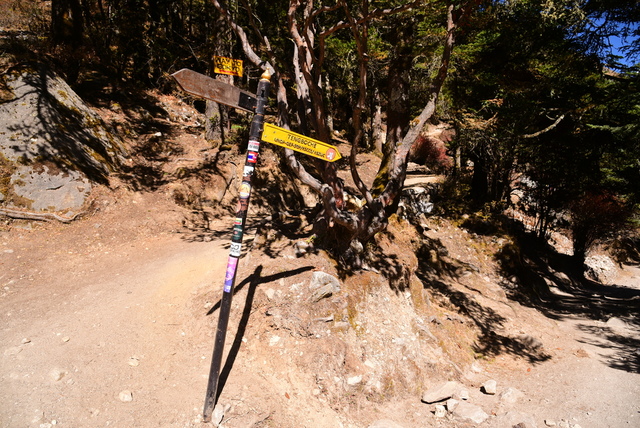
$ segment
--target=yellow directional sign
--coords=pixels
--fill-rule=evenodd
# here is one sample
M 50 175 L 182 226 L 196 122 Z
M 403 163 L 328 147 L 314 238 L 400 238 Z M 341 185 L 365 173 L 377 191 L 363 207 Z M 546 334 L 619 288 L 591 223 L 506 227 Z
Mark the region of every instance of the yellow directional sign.
M 271 143 L 330 162 L 340 159 L 341 155 L 336 147 L 291 131 L 290 131 L 265 122 L 262 137 L 262 141 Z
M 242 60 L 238 60 L 226 57 L 220 56 L 214 56 L 214 72 L 218 74 L 222 74 L 231 75 L 235 76 L 242 77 L 243 73 L 243 64 Z

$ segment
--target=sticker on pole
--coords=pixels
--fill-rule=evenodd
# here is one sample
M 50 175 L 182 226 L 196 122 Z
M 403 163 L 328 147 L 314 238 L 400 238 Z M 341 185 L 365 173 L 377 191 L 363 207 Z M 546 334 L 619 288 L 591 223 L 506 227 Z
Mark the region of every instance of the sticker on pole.
M 242 60 L 238 60 L 226 57 L 220 56 L 214 56 L 214 72 L 218 74 L 232 75 L 235 76 L 242 77 L 243 73 L 243 64 Z
M 341 158 L 341 155 L 336 147 L 291 131 L 290 131 L 265 122 L 262 137 L 262 141 L 271 143 L 311 156 L 321 159 L 325 161 L 333 162 Z

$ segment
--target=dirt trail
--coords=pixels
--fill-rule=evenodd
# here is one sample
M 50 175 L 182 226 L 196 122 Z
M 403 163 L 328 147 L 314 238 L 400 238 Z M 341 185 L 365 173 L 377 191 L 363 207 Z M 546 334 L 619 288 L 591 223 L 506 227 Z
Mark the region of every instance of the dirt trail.
M 96 220 L 85 220 L 74 233 L 53 227 L 0 232 L 0 426 L 5 428 L 64 426 L 167 427 L 209 426 L 200 421 L 217 316 L 216 308 L 228 253 L 227 238 L 203 243 L 175 233 L 146 234 L 125 232 L 111 243 L 107 241 L 75 240 L 64 236 L 87 236 L 96 229 Z M 525 393 L 512 411 L 532 415 L 539 428 L 548 420 L 578 424 L 583 428 L 640 427 L 640 370 L 637 350 L 640 343 L 637 320 L 619 328 L 582 315 L 574 316 L 549 313 L 539 320 L 551 360 L 536 365 L 504 355 L 478 365 L 478 371 L 467 373 L 471 383 L 494 377 L 501 387 L 513 386 Z M 276 392 L 311 389 L 297 381 L 291 367 L 282 367 L 284 376 L 264 374 L 259 367 L 278 367 L 267 352 L 261 354 L 259 341 L 251 337 L 235 361 L 221 400 L 232 406 L 224 427 L 262 426 L 365 427 L 355 414 L 339 414 L 314 398 L 297 400 Z M 414 397 L 380 405 L 378 418 L 396 420 L 406 426 L 471 426 L 464 423 L 435 419 L 429 408 Z M 235 296 L 227 348 L 231 347 L 250 290 L 246 286 Z M 617 283 L 635 292 L 640 286 L 640 268 L 628 267 Z M 247 256 L 240 265 L 239 282 L 252 273 L 259 261 Z M 501 410 L 493 397 L 478 396 L 478 404 L 497 413 Z M 564 297 L 556 303 L 591 305 L 589 301 Z M 122 401 L 121 392 L 131 391 L 132 401 Z M 481 426 L 497 426 L 498 419 L 491 419 Z M 616 302 L 593 292 L 591 298 Z M 227 230 L 222 221 L 219 230 Z
M 227 250 L 218 242 L 187 242 L 176 237 L 133 242 L 116 252 L 111 251 L 96 258 L 88 271 L 60 270 L 46 275 L 45 280 L 16 281 L 7 286 L 1 301 L 3 355 L 0 368 L 2 374 L 0 427 L 38 426 L 55 420 L 59 426 L 182 426 L 197 416 L 205 387 L 210 343 L 193 343 L 194 326 L 185 306 L 192 292 L 219 282 L 225 266 Z M 81 265 L 83 257 L 70 255 L 65 259 L 69 267 Z M 133 402 L 122 402 L 118 395 L 125 390 L 133 392 Z M 17 257 L 20 249 L 2 255 Z M 44 269 L 56 269 L 42 260 Z M 8 284 L 6 270 L 2 283 Z M 203 316 L 200 322 L 205 324 L 209 321 Z M 206 315 L 207 309 L 202 307 L 202 315 Z

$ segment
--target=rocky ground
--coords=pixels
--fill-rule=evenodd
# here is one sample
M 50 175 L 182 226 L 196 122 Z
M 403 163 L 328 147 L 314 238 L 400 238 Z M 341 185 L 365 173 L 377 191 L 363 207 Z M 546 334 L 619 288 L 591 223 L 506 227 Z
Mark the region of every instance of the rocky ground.
M 293 191 L 288 177 L 277 173 L 277 155 L 266 149 L 259 163 L 258 187 L 249 212 L 249 231 L 240 265 L 221 377 L 222 390 L 217 413 L 223 427 L 545 427 L 640 427 L 640 337 L 637 316 L 640 303 L 640 269 L 632 264 L 610 269 L 605 283 L 577 281 L 563 266 L 564 248 L 533 250 L 506 233 L 483 235 L 461 223 L 433 215 L 412 224 L 398 217 L 377 240 L 378 250 L 363 272 L 345 276 L 322 250 L 300 253 L 298 242 L 312 243 L 310 226 L 294 212 L 264 220 Z M 201 420 L 230 236 L 240 154 L 215 150 L 202 139 L 197 112 L 174 97 L 157 97 L 167 113 L 167 120 L 141 130 L 129 127 L 114 105 L 98 108 L 104 119 L 130 133 L 128 169 L 105 186 L 94 186 L 82 217 L 68 224 L 7 219 L 0 227 L 0 427 L 102 426 L 131 427 L 211 427 Z M 319 293 L 323 273 L 336 279 L 330 293 Z M 361 161 L 365 177 L 376 168 L 374 157 Z M 412 185 L 436 181 L 434 177 L 412 176 Z

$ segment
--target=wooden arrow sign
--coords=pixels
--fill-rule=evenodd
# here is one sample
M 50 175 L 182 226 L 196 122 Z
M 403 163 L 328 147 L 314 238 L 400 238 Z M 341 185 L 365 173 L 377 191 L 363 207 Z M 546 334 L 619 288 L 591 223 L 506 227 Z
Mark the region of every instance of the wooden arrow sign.
M 188 69 L 182 69 L 172 75 L 183 90 L 188 93 L 211 100 L 215 102 L 254 113 L 257 101 L 255 95 L 240 89 L 232 85 L 216 80 L 212 78 Z

